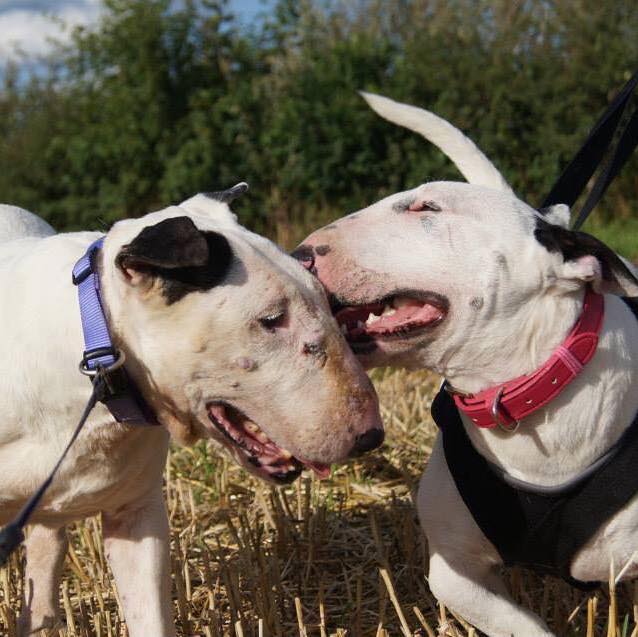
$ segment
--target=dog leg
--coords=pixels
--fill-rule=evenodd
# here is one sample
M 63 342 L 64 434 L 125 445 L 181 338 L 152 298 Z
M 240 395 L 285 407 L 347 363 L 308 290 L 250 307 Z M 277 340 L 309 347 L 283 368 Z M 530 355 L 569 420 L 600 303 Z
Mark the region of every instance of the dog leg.
M 490 637 L 554 637 L 554 635 L 539 617 L 516 604 L 507 591 L 497 567 L 463 561 L 458 555 L 452 557 L 433 552 L 430 559 L 429 585 L 436 598 L 467 621 Z
M 494 548 L 482 533 L 462 501 L 447 467 L 439 436 L 420 485 L 417 504 L 421 523 L 428 537 L 430 557 L 429 586 L 438 600 L 490 637 L 555 637 L 540 617 L 518 605 L 509 594 L 499 572 L 501 560 Z
M 59 620 L 59 582 L 68 544 L 65 527 L 51 528 L 40 525 L 33 525 L 25 542 L 26 552 L 26 565 L 21 615 L 18 624 L 18 634 L 22 637 L 38 634 L 41 630 L 55 628 Z
M 103 528 L 106 553 L 116 581 L 120 601 L 122 605 L 130 637 L 176 637 L 172 611 L 168 520 L 160 485 L 151 491 L 143 500 L 132 503 L 114 512 L 103 513 Z

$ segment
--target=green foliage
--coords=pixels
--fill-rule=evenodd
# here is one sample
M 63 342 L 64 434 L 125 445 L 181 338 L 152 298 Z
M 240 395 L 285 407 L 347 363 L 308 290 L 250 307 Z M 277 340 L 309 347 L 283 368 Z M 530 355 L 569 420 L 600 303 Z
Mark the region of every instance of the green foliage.
M 9 68 L 0 95 L 0 199 L 38 211 L 60 229 L 106 226 L 122 216 L 141 214 L 204 190 L 218 189 L 246 179 L 253 193 L 237 204 L 243 222 L 290 245 L 310 228 L 399 189 L 410 187 L 428 179 L 459 178 L 451 164 L 420 138 L 380 120 L 363 103 L 356 90 L 373 90 L 432 110 L 466 131 L 503 171 L 518 192 L 532 204 L 539 201 L 584 138 L 595 120 L 638 62 L 638 4 L 629 0 L 607 3 L 591 0 L 437 0 L 279 1 L 271 15 L 249 29 L 241 29 L 224 0 L 189 0 L 176 7 L 168 0 L 104 0 L 104 15 L 94 28 L 76 30 L 70 46 L 58 46 L 47 61 L 46 71 L 20 82 Z M 635 157 L 606 197 L 598 216 L 630 217 L 638 202 L 637 161 Z
M 638 214 L 631 217 L 624 217 L 609 219 L 603 219 L 595 216 L 589 219 L 584 226 L 583 230 L 595 236 L 611 247 L 622 255 L 628 257 L 634 261 L 638 260 Z

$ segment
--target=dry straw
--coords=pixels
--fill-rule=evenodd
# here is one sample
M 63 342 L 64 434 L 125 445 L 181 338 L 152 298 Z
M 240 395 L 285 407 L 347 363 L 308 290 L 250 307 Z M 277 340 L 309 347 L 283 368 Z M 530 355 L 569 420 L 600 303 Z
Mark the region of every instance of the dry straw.
M 415 516 L 413 493 L 432 447 L 435 431 L 428 410 L 439 380 L 433 375 L 387 370 L 374 377 L 381 397 L 388 435 L 383 449 L 350 465 L 336 468 L 329 480 L 320 483 L 309 475 L 286 489 L 272 489 L 256 481 L 216 453 L 211 445 L 201 443 L 193 449 L 172 449 L 166 473 L 166 494 L 172 532 L 173 602 L 178 634 L 209 637 L 330 636 L 477 636 L 475 629 L 436 602 L 427 587 L 427 547 Z M 636 590 L 633 585 L 617 584 L 612 570 L 609 587 L 589 597 L 558 581 L 514 570 L 508 576 L 513 597 L 542 615 L 559 635 L 638 637 Z M 71 541 L 60 598 L 63 626 L 51 635 L 121 637 L 127 633 L 102 548 L 99 519 L 92 519 L 68 529 Z M 0 570 L 0 636 L 15 637 L 23 584 L 21 556 L 14 556 L 6 569 Z M 624 564 L 616 566 L 619 575 Z

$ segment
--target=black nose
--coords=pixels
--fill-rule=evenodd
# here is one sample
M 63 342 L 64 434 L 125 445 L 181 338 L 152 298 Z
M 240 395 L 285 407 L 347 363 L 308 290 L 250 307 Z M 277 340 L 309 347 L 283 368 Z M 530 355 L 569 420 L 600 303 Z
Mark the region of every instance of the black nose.
M 306 244 L 302 244 L 295 249 L 290 255 L 297 260 L 308 270 L 312 272 L 314 268 L 315 260 L 314 250 L 312 246 Z
M 350 455 L 353 457 L 357 456 L 372 450 L 380 446 L 384 440 L 384 430 L 379 428 L 373 428 L 357 436 L 355 440 L 355 443 Z

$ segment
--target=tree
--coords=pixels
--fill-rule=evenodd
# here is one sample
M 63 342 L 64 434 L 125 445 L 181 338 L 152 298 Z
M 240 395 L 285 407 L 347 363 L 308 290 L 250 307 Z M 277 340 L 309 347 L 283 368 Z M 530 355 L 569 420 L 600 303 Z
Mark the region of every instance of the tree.
M 236 202 L 242 221 L 289 246 L 314 227 L 390 193 L 431 179 L 460 178 L 441 154 L 418 137 L 378 119 L 356 93 L 364 88 L 431 109 L 468 133 L 505 174 L 520 195 L 532 203 L 539 201 L 586 135 L 594 121 L 632 71 L 638 57 L 638 4 L 625 0 L 609 4 L 585 0 L 400 0 L 390 3 L 379 0 L 280 0 L 271 15 L 249 29 L 240 28 L 224 0 L 186 0 L 177 7 L 168 0 L 104 0 L 104 15 L 95 27 L 76 30 L 71 45 L 55 49 L 44 72 L 23 83 L 7 72 L 0 93 L 0 198 L 39 211 L 59 229 L 104 226 L 119 218 L 144 213 L 203 191 L 219 189 L 245 179 L 253 187 L 250 195 Z M 605 199 L 605 209 L 628 212 L 638 201 L 635 157 Z

